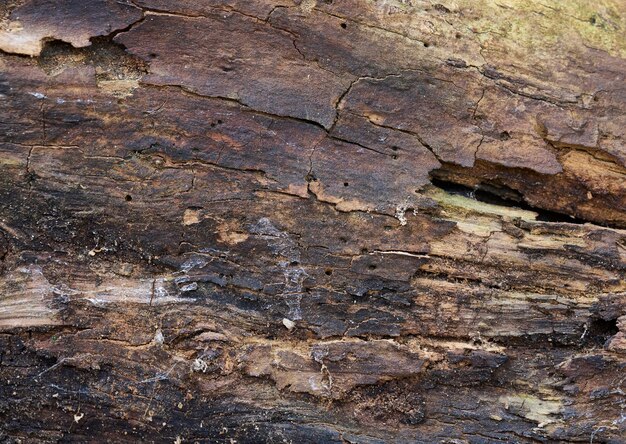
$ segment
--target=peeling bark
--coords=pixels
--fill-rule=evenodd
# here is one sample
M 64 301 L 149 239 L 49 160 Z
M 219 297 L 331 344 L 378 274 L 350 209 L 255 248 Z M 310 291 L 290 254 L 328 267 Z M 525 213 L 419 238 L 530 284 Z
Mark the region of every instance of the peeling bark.
M 360 443 L 623 442 L 626 431 L 626 152 L 624 141 L 626 122 L 626 9 L 621 1 L 514 1 L 218 0 L 209 2 L 161 0 L 11 1 L 0 5 L 0 442 L 297 442 Z

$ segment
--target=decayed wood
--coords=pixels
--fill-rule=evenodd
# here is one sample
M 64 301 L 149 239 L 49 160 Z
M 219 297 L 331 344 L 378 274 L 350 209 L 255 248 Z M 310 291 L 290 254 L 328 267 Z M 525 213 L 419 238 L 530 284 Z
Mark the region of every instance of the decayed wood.
M 626 125 L 626 8 L 623 1 L 423 0 L 133 0 L 13 0 L 0 4 L 0 442 L 294 442 L 355 443 L 626 442 L 626 149 L 623 142 Z

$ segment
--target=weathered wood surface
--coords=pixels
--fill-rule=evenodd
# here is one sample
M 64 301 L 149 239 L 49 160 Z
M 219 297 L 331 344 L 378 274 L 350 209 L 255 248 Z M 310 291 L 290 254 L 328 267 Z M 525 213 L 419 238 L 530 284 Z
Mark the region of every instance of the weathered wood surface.
M 288 442 L 359 443 L 626 442 L 626 111 L 626 6 L 623 1 L 487 0 L 203 0 L 8 0 L 0 5 L 0 442 Z

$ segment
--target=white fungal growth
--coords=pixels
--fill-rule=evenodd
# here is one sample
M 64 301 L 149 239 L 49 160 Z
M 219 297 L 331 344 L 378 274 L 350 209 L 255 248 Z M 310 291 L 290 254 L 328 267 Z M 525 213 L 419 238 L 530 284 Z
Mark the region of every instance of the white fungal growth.
M 207 265 L 210 261 L 203 257 L 195 256 L 190 258 L 186 261 L 180 266 L 180 270 L 185 273 L 186 273 L 195 268 L 202 268 Z
M 29 94 L 34 97 L 41 100 L 47 97 L 46 95 L 38 92 L 30 92 L 27 94 Z
M 168 291 L 165 287 L 165 279 L 161 278 L 155 280 L 154 289 L 154 296 L 157 298 L 166 298 L 170 295 Z
M 164 343 L 164 337 L 162 331 L 159 329 L 158 328 L 154 337 L 154 343 L 160 345 Z
M 182 286 L 180 289 L 181 292 L 185 292 L 194 291 L 198 289 L 198 285 L 196 282 L 192 282 L 192 283 Z
M 298 320 L 302 319 L 301 304 L 303 285 L 303 281 L 308 275 L 300 265 L 301 253 L 296 243 L 287 233 L 277 229 L 267 217 L 263 217 L 252 228 L 251 232 L 258 235 L 266 240 L 271 250 L 276 254 L 286 259 L 278 262 L 277 265 L 282 269 L 285 281 L 285 283 L 282 295 L 289 309 L 288 316 L 290 320 Z
M 407 224 L 407 220 L 405 214 L 407 209 L 405 205 L 400 205 L 396 207 L 395 215 L 394 215 L 399 221 L 401 226 L 403 226 Z
M 205 373 L 208 369 L 208 364 L 203 359 L 199 358 L 196 358 L 193 363 L 191 367 L 192 371 Z
M 399 204 L 396 208 L 395 212 L 394 217 L 399 220 L 401 226 L 403 226 L 407 224 L 407 222 L 406 213 L 410 206 L 408 200 L 403 203 L 404 204 Z M 417 216 L 417 211 L 413 208 L 413 214 Z

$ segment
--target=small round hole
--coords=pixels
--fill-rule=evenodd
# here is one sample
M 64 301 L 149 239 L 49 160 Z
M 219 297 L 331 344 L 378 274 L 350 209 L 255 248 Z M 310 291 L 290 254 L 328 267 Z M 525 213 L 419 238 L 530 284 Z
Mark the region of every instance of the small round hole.
M 330 269 L 326 269 L 325 272 L 325 274 L 329 276 L 332 275 L 333 271 Z
M 344 187 L 348 187 L 349 185 L 349 183 L 347 182 L 345 182 L 343 183 Z
M 132 196 L 130 195 L 126 195 L 125 198 L 126 201 L 128 202 L 132 201 Z
M 375 270 L 377 267 L 377 265 L 373 264 L 371 264 L 367 267 L 371 270 Z
M 398 158 L 398 156 L 396 155 L 392 155 L 392 159 L 397 160 Z
M 500 140 L 507 140 L 511 139 L 510 133 L 506 131 L 502 131 L 499 136 Z
M 399 149 L 400 148 L 396 146 L 392 146 L 391 149 L 393 151 L 398 151 Z
M 341 23 L 341 28 L 345 29 L 347 28 L 347 24 L 345 23 Z
M 431 45 L 430 44 L 429 42 L 423 42 L 423 46 L 427 48 Z
M 461 34 L 457 32 L 455 35 L 456 40 L 457 39 L 459 39 L 463 36 Z

